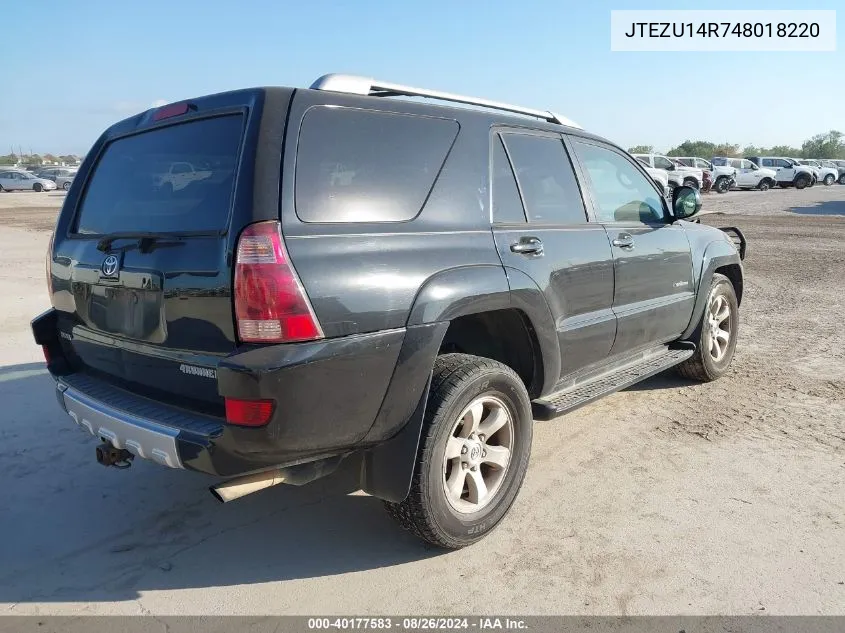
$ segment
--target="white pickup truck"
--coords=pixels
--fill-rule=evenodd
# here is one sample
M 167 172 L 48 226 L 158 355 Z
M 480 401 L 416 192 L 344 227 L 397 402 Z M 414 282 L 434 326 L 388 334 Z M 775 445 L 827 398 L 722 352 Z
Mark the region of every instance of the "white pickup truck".
M 167 171 L 156 175 L 156 185 L 161 188 L 169 188 L 173 191 L 178 191 L 186 187 L 193 182 L 206 179 L 211 177 L 213 171 L 207 170 L 198 170 L 191 163 L 185 162 L 174 162 L 169 165 Z
M 783 157 L 766 157 L 750 156 L 745 158 L 751 161 L 759 167 L 772 169 L 776 171 L 776 179 L 779 186 L 784 187 L 795 186 L 798 190 L 813 185 L 816 179 L 813 168 L 801 165 L 792 159 Z
M 746 159 L 723 157 L 712 157 L 712 163 L 717 166 L 723 165 L 734 169 L 736 173 L 736 182 L 735 186 L 740 189 L 757 189 L 765 191 L 777 185 L 776 171 L 773 169 L 758 167 L 755 163 L 750 160 Z
M 680 186 L 689 186 L 699 190 L 703 180 L 703 170 L 676 164 L 671 160 L 665 156 L 657 154 L 633 154 L 632 156 L 648 167 L 667 171 L 669 189 Z
M 701 169 L 710 172 L 713 183 L 712 187 L 719 193 L 725 193 L 737 184 L 737 170 L 733 167 L 727 164 L 716 165 L 716 163 L 697 157 L 673 157 L 675 161 L 679 162 L 686 166 Z
M 838 180 L 839 174 L 838 169 L 832 166 L 826 166 L 821 161 L 814 159 L 794 159 L 802 165 L 809 166 L 813 168 L 816 172 L 817 180 L 827 186 L 833 185 Z

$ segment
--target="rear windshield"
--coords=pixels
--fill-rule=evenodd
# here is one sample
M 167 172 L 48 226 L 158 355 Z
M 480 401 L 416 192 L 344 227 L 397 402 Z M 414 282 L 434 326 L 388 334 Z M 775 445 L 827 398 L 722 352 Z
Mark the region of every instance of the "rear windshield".
M 77 215 L 76 232 L 84 234 L 105 234 L 117 232 L 160 232 L 217 231 L 226 227 L 231 201 L 234 178 L 244 126 L 243 116 L 239 114 L 205 119 L 174 125 L 116 140 L 107 145 L 88 184 Z

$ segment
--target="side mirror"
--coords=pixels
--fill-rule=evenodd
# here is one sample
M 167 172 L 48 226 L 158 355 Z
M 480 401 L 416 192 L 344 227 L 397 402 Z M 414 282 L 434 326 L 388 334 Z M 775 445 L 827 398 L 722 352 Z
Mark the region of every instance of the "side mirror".
M 674 171 L 675 169 L 675 165 L 673 164 L 671 164 L 665 168 L 668 171 Z
M 686 219 L 691 217 L 700 211 L 702 204 L 701 197 L 699 191 L 691 187 L 686 186 L 682 186 L 674 189 L 672 197 L 672 203 L 673 213 L 676 219 Z

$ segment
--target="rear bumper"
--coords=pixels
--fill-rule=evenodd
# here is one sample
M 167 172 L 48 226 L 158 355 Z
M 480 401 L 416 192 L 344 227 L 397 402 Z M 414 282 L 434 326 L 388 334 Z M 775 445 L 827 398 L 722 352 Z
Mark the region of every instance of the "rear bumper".
M 179 430 L 115 408 L 87 396 L 82 392 L 59 380 L 57 384 L 57 396 L 60 404 L 76 424 L 94 436 L 104 439 L 117 448 L 126 449 L 138 457 L 151 460 L 172 468 L 184 468 L 179 453 L 177 445 Z
M 223 418 L 198 412 L 130 391 L 105 377 L 78 370 L 63 354 L 53 309 L 32 321 L 36 343 L 47 346 L 50 357 L 48 368 L 55 379 L 59 403 L 78 426 L 95 436 L 142 457 L 172 468 L 184 468 L 221 476 L 233 476 L 259 470 L 301 464 L 376 446 L 399 432 L 410 417 L 429 376 L 445 326 L 421 326 L 305 343 L 243 349 L 220 361 L 216 369 L 219 396 L 246 399 L 273 398 L 277 407 L 269 424 L 255 429 L 230 425 Z

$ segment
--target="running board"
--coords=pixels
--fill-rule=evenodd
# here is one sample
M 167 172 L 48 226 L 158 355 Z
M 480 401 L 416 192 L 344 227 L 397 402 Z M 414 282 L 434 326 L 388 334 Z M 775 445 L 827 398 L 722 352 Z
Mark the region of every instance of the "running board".
M 549 420 L 564 414 L 614 392 L 630 386 L 679 363 L 692 356 L 694 350 L 689 348 L 675 349 L 667 349 L 623 367 L 608 374 L 603 374 L 590 380 L 568 387 L 532 402 L 532 412 L 535 420 Z

